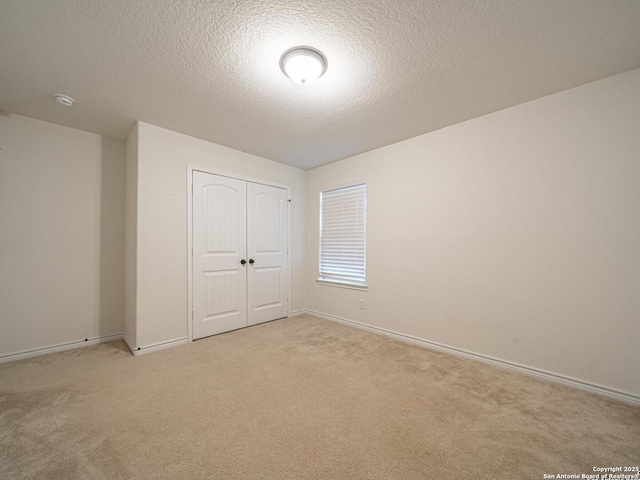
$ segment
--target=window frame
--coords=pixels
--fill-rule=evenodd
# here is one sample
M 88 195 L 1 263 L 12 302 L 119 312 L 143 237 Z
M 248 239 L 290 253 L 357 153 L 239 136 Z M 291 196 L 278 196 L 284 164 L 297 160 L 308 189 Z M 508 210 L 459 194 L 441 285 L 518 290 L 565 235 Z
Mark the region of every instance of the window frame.
M 337 287 L 363 291 L 368 290 L 367 275 L 367 241 L 366 237 L 367 229 L 367 183 L 364 179 L 320 189 L 318 196 L 319 205 L 318 212 L 319 216 L 318 221 L 318 251 L 317 276 L 316 283 L 319 285 Z M 362 283 L 358 282 L 351 282 L 347 280 L 323 277 L 321 273 L 322 257 L 322 247 L 323 243 L 322 239 L 323 227 L 323 194 L 344 189 L 361 186 L 364 186 L 363 229 L 363 260 L 364 280 Z

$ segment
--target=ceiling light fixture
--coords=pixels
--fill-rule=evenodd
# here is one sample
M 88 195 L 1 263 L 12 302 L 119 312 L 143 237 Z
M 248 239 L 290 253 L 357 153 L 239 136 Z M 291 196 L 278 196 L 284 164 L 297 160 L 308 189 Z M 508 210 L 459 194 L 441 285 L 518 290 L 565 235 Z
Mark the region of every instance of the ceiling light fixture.
M 299 46 L 290 49 L 284 52 L 280 59 L 280 66 L 283 73 L 296 83 L 302 85 L 310 85 L 322 76 L 325 72 L 327 68 L 327 61 L 325 56 L 315 48 L 303 46 Z
M 69 107 L 74 105 L 75 101 L 74 99 L 66 95 L 62 94 L 55 94 L 54 97 L 57 102 L 65 106 Z

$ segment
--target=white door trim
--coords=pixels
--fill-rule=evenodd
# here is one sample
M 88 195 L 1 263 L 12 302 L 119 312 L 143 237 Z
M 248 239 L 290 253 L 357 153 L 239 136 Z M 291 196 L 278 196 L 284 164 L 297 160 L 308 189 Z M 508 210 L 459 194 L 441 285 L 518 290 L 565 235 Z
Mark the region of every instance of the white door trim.
M 193 222 L 193 172 L 196 171 L 222 176 L 284 189 L 287 191 L 288 207 L 287 217 L 288 227 L 288 242 L 289 248 L 287 253 L 288 259 L 288 292 L 287 292 L 288 304 L 287 311 L 290 316 L 291 300 L 291 257 L 290 253 L 291 239 L 291 186 L 277 183 L 216 170 L 191 164 L 187 164 L 187 219 L 188 227 L 186 248 L 187 252 L 188 275 L 187 290 L 188 305 L 187 316 L 188 334 L 187 339 L 188 343 L 193 341 L 193 262 L 192 250 L 193 246 L 192 240 Z

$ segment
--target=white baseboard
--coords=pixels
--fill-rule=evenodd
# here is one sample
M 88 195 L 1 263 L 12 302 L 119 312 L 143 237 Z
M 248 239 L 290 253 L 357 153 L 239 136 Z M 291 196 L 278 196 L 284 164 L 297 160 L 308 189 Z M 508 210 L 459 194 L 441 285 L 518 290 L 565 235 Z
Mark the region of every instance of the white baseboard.
M 84 340 L 34 349 L 24 351 L 0 356 L 0 363 L 4 363 L 54 353 L 87 346 L 110 342 L 123 339 L 122 333 L 117 335 L 114 335 L 92 338 Z
M 183 345 L 188 343 L 188 338 L 186 337 L 179 338 L 146 346 L 142 347 L 137 347 L 136 349 L 132 349 L 132 351 L 135 356 L 139 356 L 161 350 L 178 346 Z
M 129 349 L 134 356 L 135 354 L 135 352 L 134 343 L 129 340 L 126 335 L 123 335 L 123 339 Z
M 307 313 L 307 310 L 301 309 L 293 311 L 292 310 L 289 314 L 289 318 L 299 316 Z
M 329 320 L 377 334 L 381 334 L 401 341 L 433 350 L 477 361 L 503 369 L 518 372 L 536 378 L 550 381 L 635 405 L 640 405 L 640 396 L 627 392 L 622 391 L 555 373 L 480 354 L 430 341 L 393 331 L 386 329 L 365 324 L 355 321 L 311 310 L 305 310 L 298 314 L 306 313 L 319 318 Z

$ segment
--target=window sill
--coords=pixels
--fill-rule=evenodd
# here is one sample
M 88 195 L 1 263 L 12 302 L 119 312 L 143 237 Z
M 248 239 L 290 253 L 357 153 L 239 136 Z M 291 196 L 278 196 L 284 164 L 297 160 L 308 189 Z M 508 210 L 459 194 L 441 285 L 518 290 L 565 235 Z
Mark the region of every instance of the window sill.
M 315 282 L 319 285 L 335 287 L 363 291 L 367 291 L 369 286 L 365 285 L 361 285 L 346 283 L 327 280 L 318 278 Z

